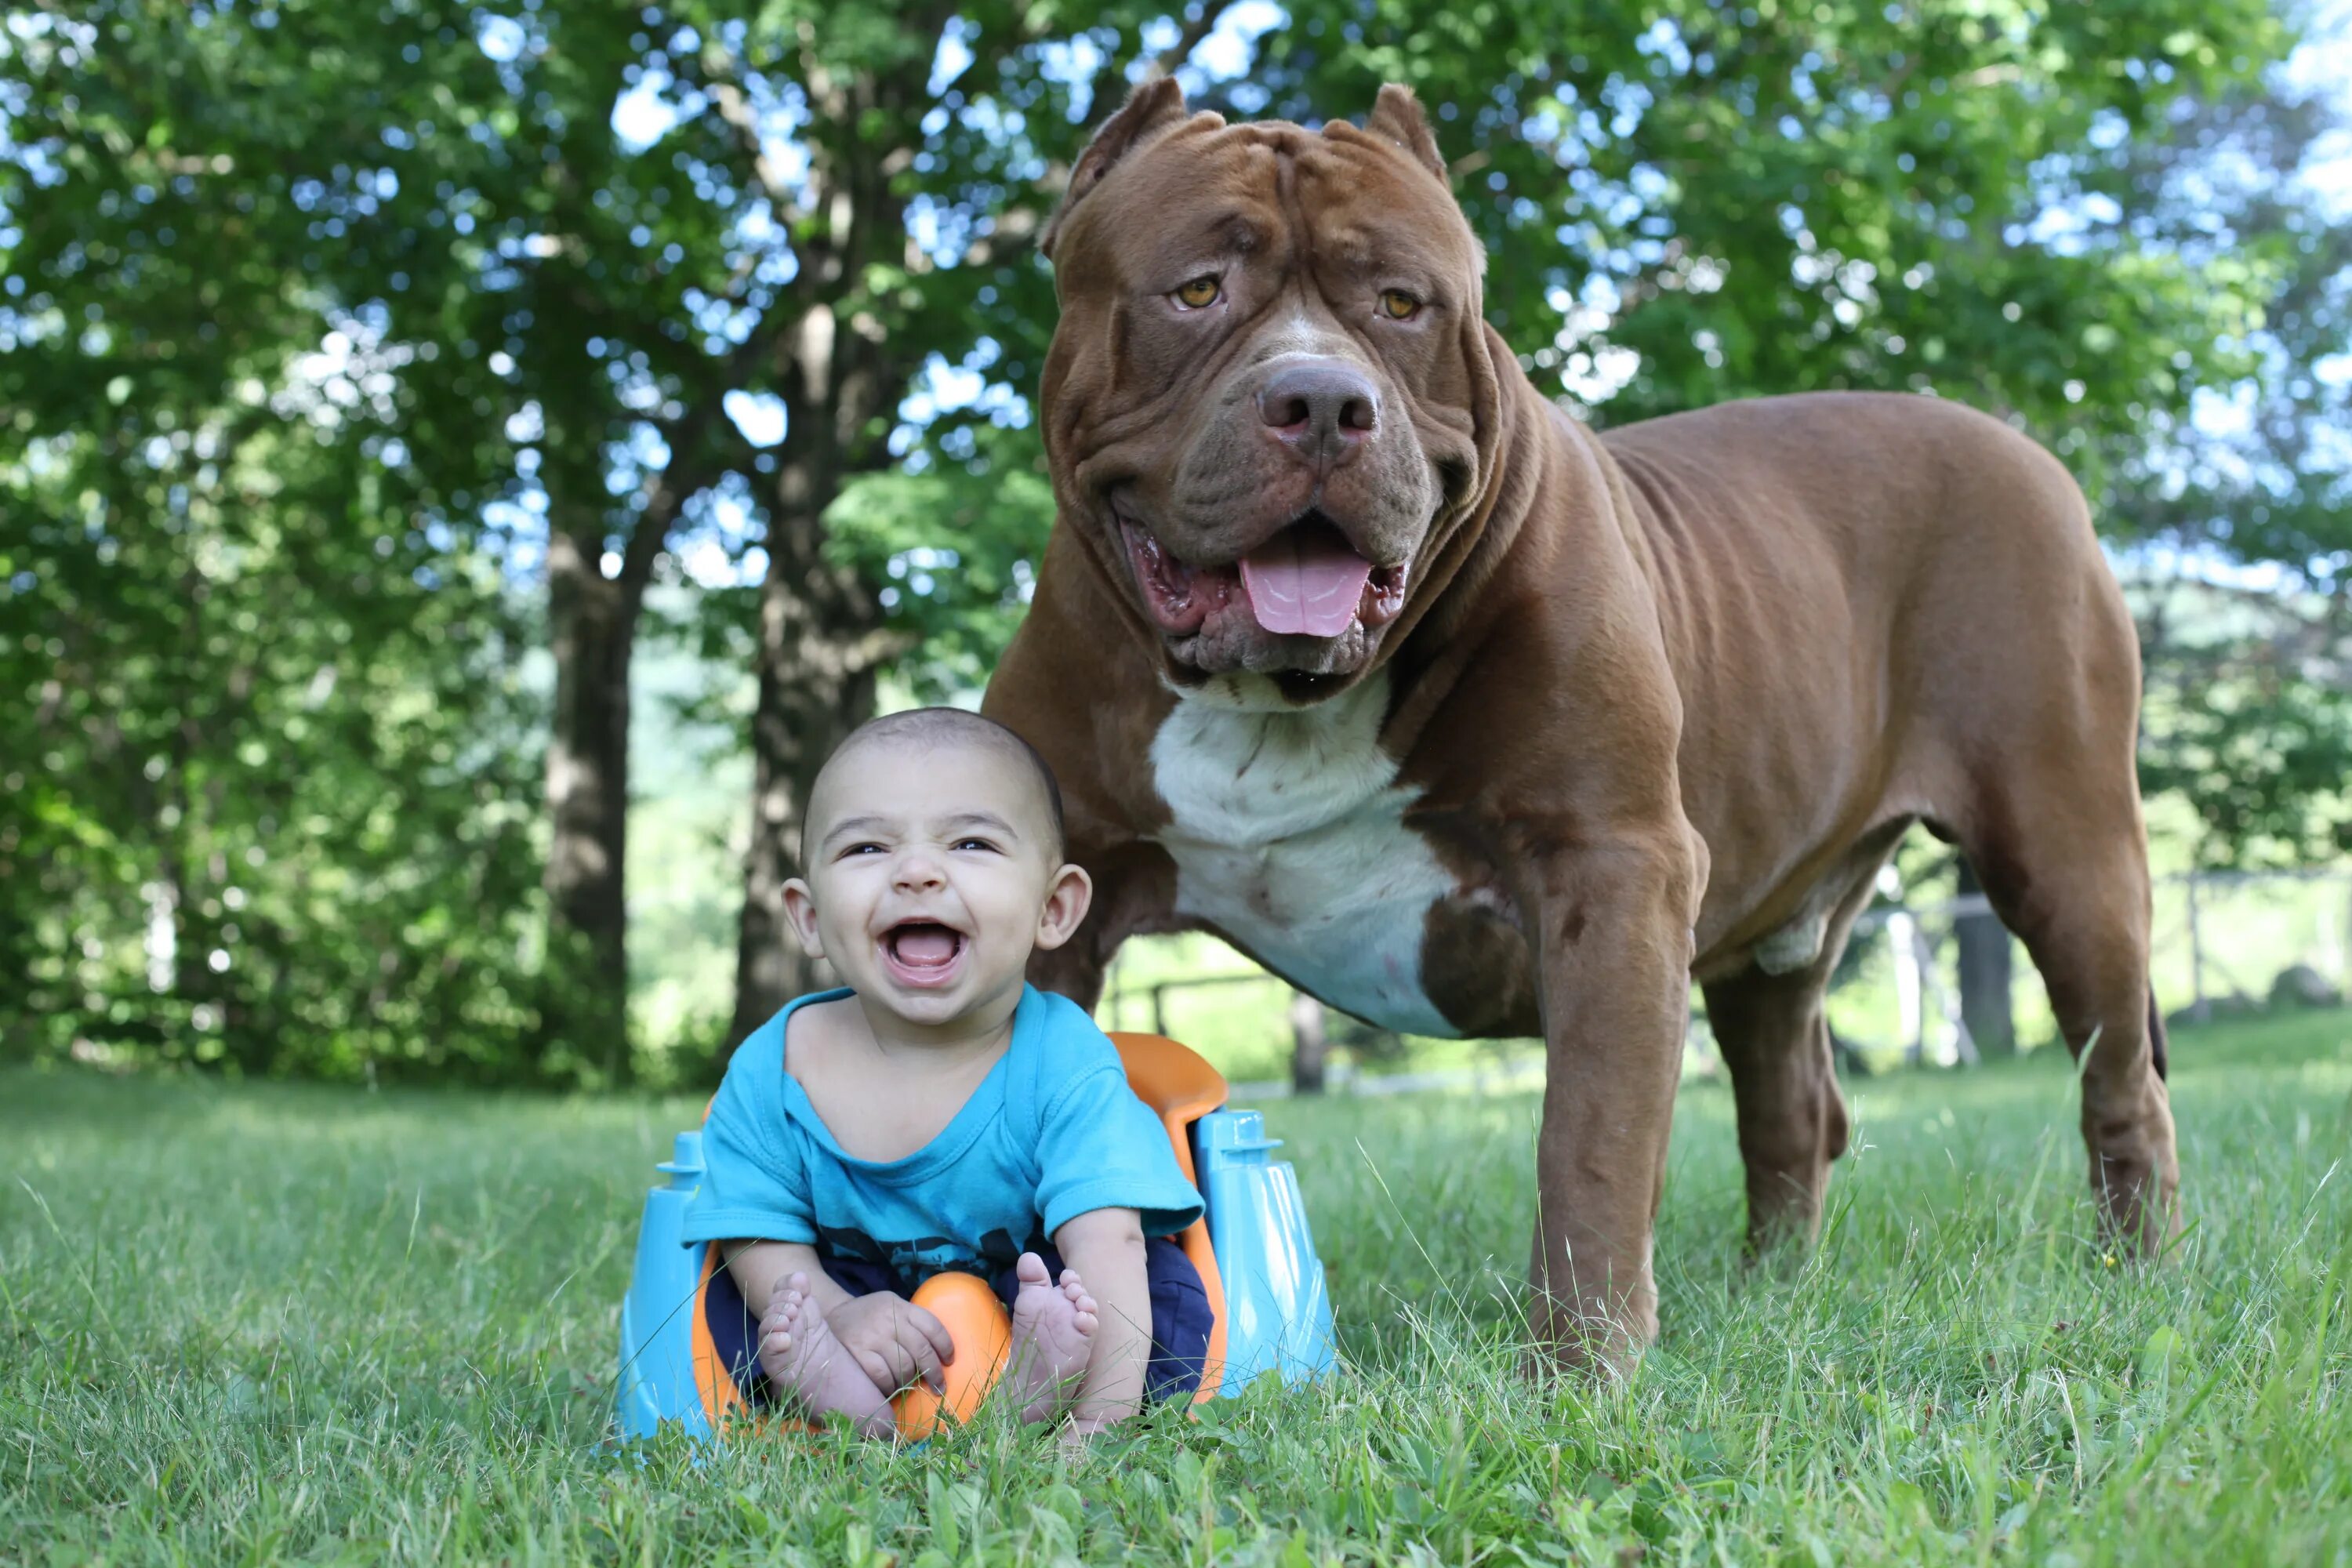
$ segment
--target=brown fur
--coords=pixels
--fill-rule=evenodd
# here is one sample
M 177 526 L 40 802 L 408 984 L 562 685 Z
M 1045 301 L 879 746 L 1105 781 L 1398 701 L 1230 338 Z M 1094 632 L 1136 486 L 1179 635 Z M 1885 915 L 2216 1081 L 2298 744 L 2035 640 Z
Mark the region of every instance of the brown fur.
M 1880 864 L 1907 825 L 1924 820 L 1961 845 L 2044 975 L 2070 1046 L 2098 1038 L 2081 1081 L 2092 1180 L 2111 1224 L 2141 1243 L 2166 1234 L 2178 1177 L 2147 982 L 2149 891 L 2135 767 L 2137 640 L 2077 488 L 2050 454 L 1993 419 L 1923 396 L 1829 394 L 1738 403 L 1595 435 L 1543 399 L 1481 316 L 1482 254 L 1447 192 L 1430 128 L 1404 89 L 1385 88 L 1368 126 L 1227 125 L 1159 83 L 1141 89 L 1086 154 L 1052 233 L 1062 314 L 1044 374 L 1042 413 L 1060 510 L 1031 613 L 990 689 L 985 709 L 1038 744 L 1062 777 L 1074 852 L 1102 889 L 1097 915 L 1035 977 L 1088 1004 L 1123 937 L 1176 927 L 1173 862 L 1155 840 L 1171 819 L 1144 758 L 1181 692 L 1255 670 L 1295 705 L 1327 702 L 1382 670 L 1391 694 L 1378 742 L 1416 796 L 1404 819 L 1457 883 L 1427 914 L 1420 951 L 1424 991 L 1463 1034 L 1542 1034 L 1547 1047 L 1531 1312 L 1537 1336 L 1564 1355 L 1622 1358 L 1656 1331 L 1651 1252 L 1691 978 L 1701 981 L 1735 1086 L 1754 1241 L 1811 1234 L 1846 1128 L 1821 1009 L 1826 979 Z M 1369 561 L 1409 571 L 1401 614 L 1336 638 L 1275 637 L 1244 620 L 1163 637 L 1120 541 L 1125 514 L 1189 563 L 1230 563 L 1316 505 Z M 1379 425 L 1335 462 L 1265 440 L 1251 399 L 1276 355 L 1306 353 L 1358 367 L 1378 386 Z M 1753 953 L 1773 931 L 1811 920 L 1825 935 L 1811 963 L 1767 975 Z M 1206 270 L 1224 279 L 1219 316 L 1174 310 L 1168 292 Z M 1406 323 L 1372 313 L 1378 290 L 1410 286 L 1427 304 Z

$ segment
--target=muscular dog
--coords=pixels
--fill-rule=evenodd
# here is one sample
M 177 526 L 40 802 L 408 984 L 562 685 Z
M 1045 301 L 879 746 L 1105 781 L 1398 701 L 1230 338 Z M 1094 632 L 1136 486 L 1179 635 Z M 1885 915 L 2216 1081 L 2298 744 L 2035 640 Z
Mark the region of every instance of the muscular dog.
M 1822 1010 L 1826 982 L 1882 862 L 1914 822 L 1959 845 L 2043 976 L 2079 1071 L 2091 1182 L 2113 1226 L 2148 1244 L 2170 1225 L 2178 1177 L 2162 1039 L 2148 985 L 2149 881 L 2134 758 L 2139 679 L 2136 636 L 2075 484 L 2049 453 L 1993 419 L 1924 396 L 1828 394 L 1742 402 L 1595 435 L 1541 396 L 1482 317 L 1482 257 L 1412 95 L 1387 86 L 1365 125 L 1225 124 L 1162 80 L 1139 89 L 1083 154 L 1047 237 L 1062 310 L 1043 375 L 1042 418 L 1058 510 L 1030 614 L 991 685 L 985 706 L 1045 752 L 1066 790 L 1073 854 L 1097 879 L 1097 915 L 1034 978 L 1091 1005 L 1108 957 L 1129 933 L 1208 929 L 1330 1005 L 1395 1029 L 1438 1036 L 1542 1035 L 1546 1047 L 1530 1313 L 1536 1336 L 1567 1358 L 1624 1359 L 1656 1332 L 1652 1250 L 1691 979 L 1698 980 L 1735 1088 L 1752 1242 L 1811 1235 L 1847 1130 Z

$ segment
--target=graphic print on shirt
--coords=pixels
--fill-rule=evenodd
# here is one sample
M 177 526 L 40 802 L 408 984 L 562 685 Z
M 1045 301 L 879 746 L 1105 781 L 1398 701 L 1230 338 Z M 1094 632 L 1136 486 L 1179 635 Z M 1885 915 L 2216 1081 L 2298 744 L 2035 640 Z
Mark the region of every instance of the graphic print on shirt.
M 820 1261 L 836 1258 L 886 1268 L 908 1292 L 931 1277 L 945 1272 L 965 1272 L 989 1279 L 1013 1268 L 1023 1251 L 1044 1251 L 1048 1239 L 1034 1230 L 1029 1239 L 1017 1245 L 1004 1227 L 993 1227 L 982 1237 L 975 1247 L 944 1237 L 929 1236 L 906 1240 L 880 1241 L 854 1227 L 829 1226 L 814 1223 Z

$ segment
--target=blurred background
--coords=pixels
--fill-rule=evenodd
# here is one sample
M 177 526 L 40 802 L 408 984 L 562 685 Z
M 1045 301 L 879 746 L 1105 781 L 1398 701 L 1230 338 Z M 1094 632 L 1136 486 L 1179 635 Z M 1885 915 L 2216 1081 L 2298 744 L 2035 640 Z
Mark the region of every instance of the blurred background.
M 1090 7 L 1036 0 L 745 6 L 122 2 L 0 6 L 0 1061 L 586 1089 L 711 1082 L 731 1042 L 814 978 L 777 954 L 801 789 L 837 736 L 875 711 L 930 700 L 971 704 L 1024 605 L 1052 511 L 1033 414 L 1054 291 L 1034 240 L 1076 153 L 1134 81 L 1164 73 L 1227 117 L 1361 118 L 1382 80 L 1410 83 L 1431 110 L 1459 199 L 1490 250 L 1487 312 L 1542 389 L 1598 426 L 1736 397 L 1822 387 L 1908 388 L 1995 411 L 2056 449 L 2085 486 L 2139 617 L 2149 673 L 2142 766 L 2158 868 L 2158 996 L 2191 1013 L 2335 1002 L 2352 962 L 2352 5 L 2192 0 L 2042 6 L 2000 0 L 1685 0 L 1564 6 L 1528 0 L 1204 0 Z M 1852 1067 L 1980 1060 L 2051 1038 L 2042 988 L 1948 851 L 1921 838 L 1905 847 L 1844 968 L 1833 1012 Z M 1237 1077 L 1370 1086 L 1524 1076 L 1533 1047 L 1397 1040 L 1306 1002 L 1209 939 L 1130 943 L 1102 1016 L 1191 1038 Z

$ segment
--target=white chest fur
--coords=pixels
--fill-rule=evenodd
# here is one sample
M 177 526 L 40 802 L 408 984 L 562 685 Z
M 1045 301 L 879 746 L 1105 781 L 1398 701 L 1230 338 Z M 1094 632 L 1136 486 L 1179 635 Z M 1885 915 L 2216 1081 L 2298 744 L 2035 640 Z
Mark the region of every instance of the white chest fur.
M 1387 700 L 1386 677 L 1378 674 L 1342 697 L 1305 710 L 1284 707 L 1261 682 L 1233 677 L 1181 700 L 1155 735 L 1150 752 L 1157 787 L 1173 819 L 1160 840 L 1177 868 L 1176 911 L 1218 928 L 1295 983 L 1357 1016 L 1401 1031 L 1445 1037 L 1455 1032 L 1422 989 L 1420 956 L 1426 911 L 1455 884 L 1421 837 L 1402 824 L 1413 793 L 1395 786 L 1396 764 L 1376 743 Z

